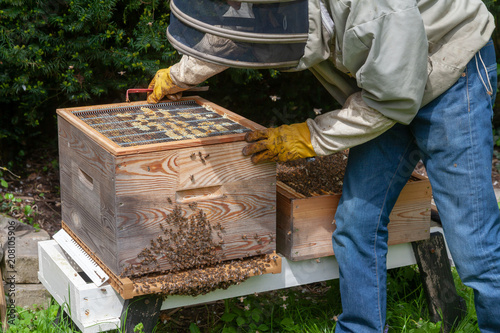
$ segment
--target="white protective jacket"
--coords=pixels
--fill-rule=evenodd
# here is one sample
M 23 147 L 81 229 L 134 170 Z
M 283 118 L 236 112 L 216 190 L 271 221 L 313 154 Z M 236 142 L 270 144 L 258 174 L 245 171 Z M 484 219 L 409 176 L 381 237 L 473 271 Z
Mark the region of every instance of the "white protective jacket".
M 296 70 L 310 69 L 337 101 L 343 104 L 343 108 L 306 120 L 311 133 L 311 141 L 317 155 L 326 155 L 352 147 L 372 139 L 386 131 L 396 123 L 409 124 L 420 108 L 444 92 L 456 82 L 475 53 L 487 43 L 494 29 L 494 19 L 480 0 L 378 0 L 374 1 L 352 0 L 309 0 L 309 33 L 304 55 Z M 171 69 L 172 80 L 181 87 L 189 88 L 224 70 L 226 67 L 205 62 L 186 56 Z

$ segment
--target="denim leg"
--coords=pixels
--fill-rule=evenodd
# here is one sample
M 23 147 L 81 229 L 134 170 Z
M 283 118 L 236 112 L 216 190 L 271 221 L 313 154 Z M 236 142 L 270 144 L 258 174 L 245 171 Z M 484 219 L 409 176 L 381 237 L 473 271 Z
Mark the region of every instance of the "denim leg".
M 433 195 L 441 218 L 447 243 L 463 283 L 474 289 L 476 310 L 480 329 L 484 333 L 500 332 L 500 262 L 500 216 L 491 180 L 491 166 L 493 146 L 491 121 L 493 97 L 486 93 L 492 88 L 496 93 L 496 67 L 493 46 L 491 42 L 468 65 L 464 74 L 455 85 L 433 102 L 420 110 L 410 127 L 422 152 L 432 188 Z
M 343 311 L 337 323 L 336 332 L 383 332 L 386 316 L 386 263 L 389 215 L 401 191 L 421 157 L 408 127 L 398 124 L 372 141 L 350 149 L 342 195 L 335 218 L 337 227 L 332 236 L 334 252 L 339 265 L 340 274 L 339 278 Z

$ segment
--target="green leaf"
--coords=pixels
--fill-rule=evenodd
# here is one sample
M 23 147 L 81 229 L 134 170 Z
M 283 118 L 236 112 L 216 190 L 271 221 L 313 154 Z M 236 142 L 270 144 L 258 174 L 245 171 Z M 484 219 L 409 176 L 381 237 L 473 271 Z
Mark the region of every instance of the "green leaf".
M 237 325 L 240 327 L 244 325 L 245 325 L 246 321 L 243 317 L 239 316 L 236 320 Z
M 195 323 L 191 323 L 189 327 L 190 332 L 193 333 L 201 333 L 200 329 L 199 328 Z
M 8 187 L 8 183 L 3 179 L 1 179 L 0 182 L 2 187 L 6 188 Z
M 221 318 L 222 321 L 227 323 L 232 321 L 236 316 L 236 314 L 232 313 L 224 313 Z
M 259 322 L 261 318 L 260 313 L 260 311 L 258 310 L 254 310 L 251 315 L 252 319 L 256 322 Z
M 26 205 L 24 208 L 24 214 L 27 215 L 31 215 L 33 212 L 33 210 L 31 206 L 30 205 Z
M 144 329 L 143 323 L 141 323 L 137 324 L 134 328 L 134 332 L 142 333 L 143 331 L 143 327 Z
M 293 319 L 289 317 L 285 318 L 281 321 L 281 324 L 284 330 L 289 331 L 294 331 L 298 329 L 299 327 L 299 326 L 295 324 Z
M 287 317 L 283 319 L 282 319 L 280 323 L 283 326 L 290 326 L 294 325 L 294 322 L 292 318 L 288 317 Z
M 258 331 L 260 332 L 264 332 L 269 331 L 269 327 L 265 324 L 262 324 L 258 326 Z

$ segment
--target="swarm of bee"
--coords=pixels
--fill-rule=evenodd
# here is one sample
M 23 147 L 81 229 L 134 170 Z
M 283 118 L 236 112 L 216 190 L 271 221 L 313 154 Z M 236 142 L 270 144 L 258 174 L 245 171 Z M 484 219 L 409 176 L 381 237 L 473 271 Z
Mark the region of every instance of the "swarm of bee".
M 277 168 L 277 179 L 289 186 L 299 193 L 309 197 L 316 195 L 331 194 L 336 193 L 338 194 L 342 192 L 342 188 L 345 170 L 347 163 L 348 152 L 344 151 L 332 155 L 317 157 L 311 160 L 302 159 L 286 162 L 278 163 Z
M 267 268 L 271 266 L 271 260 L 276 260 L 277 257 L 269 258 L 255 257 L 247 260 L 232 260 L 219 263 L 203 268 L 196 268 L 175 273 L 150 275 L 147 275 L 133 279 L 134 291 L 140 294 L 154 293 L 150 287 L 156 287 L 154 292 L 164 296 L 173 295 L 186 295 L 193 296 L 202 295 L 217 289 L 226 289 L 232 285 L 239 284 L 252 275 L 259 275 L 264 273 Z
M 137 257 L 141 260 L 139 264 L 130 265 L 123 270 L 121 277 L 127 277 L 131 279 L 134 285 L 134 291 L 139 294 L 152 293 L 151 286 L 165 296 L 170 295 L 189 295 L 194 296 L 207 293 L 217 289 L 224 289 L 234 284 L 239 284 L 251 275 L 261 275 L 270 265 L 271 260 L 277 260 L 266 256 L 258 256 L 251 259 L 224 260 L 223 248 L 224 244 L 223 234 L 225 228 L 219 223 L 211 224 L 204 213 L 194 202 L 188 205 L 193 212 L 189 217 L 184 216 L 182 208 L 176 205 L 160 226 L 161 232 L 157 238 L 151 241 L 150 245 L 142 250 Z M 161 270 L 158 260 L 160 258 L 167 261 L 171 267 L 167 270 Z

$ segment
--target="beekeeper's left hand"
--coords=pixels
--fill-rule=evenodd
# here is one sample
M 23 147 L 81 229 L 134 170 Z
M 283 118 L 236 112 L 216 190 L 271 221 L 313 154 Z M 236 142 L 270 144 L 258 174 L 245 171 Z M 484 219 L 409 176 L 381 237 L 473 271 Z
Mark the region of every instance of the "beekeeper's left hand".
M 269 161 L 283 162 L 303 158 L 317 156 L 312 146 L 310 137 L 310 133 L 307 122 L 289 125 L 282 125 L 280 127 L 254 131 L 246 134 L 245 140 L 251 143 L 243 148 L 243 155 L 247 156 L 252 155 L 251 159 L 253 163 L 257 163 Z

